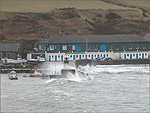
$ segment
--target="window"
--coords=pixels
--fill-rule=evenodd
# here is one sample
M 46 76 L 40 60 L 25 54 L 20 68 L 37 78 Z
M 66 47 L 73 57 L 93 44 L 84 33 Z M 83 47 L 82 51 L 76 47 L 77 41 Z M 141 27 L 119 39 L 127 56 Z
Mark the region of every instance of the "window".
M 47 51 L 49 51 L 49 48 L 47 46 Z
M 72 50 L 75 50 L 75 45 L 72 45 Z
M 50 45 L 49 48 L 49 50 L 54 50 L 54 45 Z
M 41 50 L 41 45 L 39 45 L 39 50 Z
M 146 44 L 143 44 L 143 49 L 146 49 Z
M 90 58 L 90 55 L 89 56 Z
M 67 45 L 62 45 L 62 50 L 67 50 Z
M 147 56 L 147 53 L 145 53 L 145 56 Z
M 72 55 L 69 56 L 72 57 Z
M 141 56 L 141 54 L 138 55 Z
M 116 50 L 119 50 L 119 46 L 117 44 L 116 46 Z
M 60 55 L 58 55 L 58 58 L 60 58 Z
M 129 54 L 126 55 L 129 56 Z
M 97 50 L 98 49 L 98 45 L 95 45 L 94 48 L 94 50 Z
M 132 55 L 135 56 L 135 54 Z
M 52 54 L 52 59 L 54 57 Z
M 130 44 L 129 47 L 129 49 L 132 49 L 132 44 Z
M 95 56 L 96 58 L 96 55 Z
M 136 49 L 139 49 L 139 44 L 136 44 Z
M 91 48 L 91 46 L 89 44 L 87 49 L 90 50 Z
M 78 58 L 78 55 L 75 56 Z
M 84 55 L 81 56 L 84 58 Z
M 112 50 L 112 45 L 109 45 L 109 50 Z
M 107 56 L 108 58 L 108 53 Z

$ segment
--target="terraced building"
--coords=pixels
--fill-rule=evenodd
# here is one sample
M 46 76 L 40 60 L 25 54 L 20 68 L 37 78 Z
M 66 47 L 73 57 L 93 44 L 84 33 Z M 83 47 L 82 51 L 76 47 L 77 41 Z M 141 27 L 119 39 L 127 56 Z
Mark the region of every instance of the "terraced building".
M 103 57 L 105 58 L 110 57 L 113 59 L 143 59 L 148 58 L 148 54 L 150 50 L 150 40 L 147 40 L 150 35 L 148 34 L 144 37 L 146 38 L 141 38 L 136 36 L 126 35 L 102 35 L 104 36 L 98 35 L 89 35 L 87 36 L 83 35 L 63 36 L 49 36 L 44 40 L 38 42 L 38 52 L 36 53 L 28 54 L 27 58 L 30 59 L 34 57 L 35 59 L 36 57 L 36 56 L 44 54 L 43 56 L 49 61 L 63 61 L 64 59 L 64 55 L 66 54 L 68 55 L 70 60 L 92 59 L 97 59 L 95 58 Z

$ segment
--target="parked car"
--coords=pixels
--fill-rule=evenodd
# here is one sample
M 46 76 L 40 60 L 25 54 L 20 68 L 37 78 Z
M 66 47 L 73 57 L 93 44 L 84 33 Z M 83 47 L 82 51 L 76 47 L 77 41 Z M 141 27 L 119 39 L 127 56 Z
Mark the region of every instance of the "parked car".
M 108 58 L 103 59 L 105 60 L 112 60 L 112 58 L 108 57 Z
M 112 60 L 112 58 L 108 57 L 109 58 L 99 57 L 95 59 L 103 61 L 106 60 Z
M 34 48 L 33 50 L 34 52 L 38 52 L 39 51 L 38 48 Z
M 103 57 L 99 57 L 95 59 L 103 61 L 105 58 Z

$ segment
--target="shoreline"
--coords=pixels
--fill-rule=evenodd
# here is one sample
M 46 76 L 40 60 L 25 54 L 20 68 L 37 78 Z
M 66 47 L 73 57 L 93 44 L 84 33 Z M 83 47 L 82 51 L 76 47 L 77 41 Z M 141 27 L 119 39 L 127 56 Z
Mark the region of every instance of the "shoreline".
M 115 60 L 103 60 L 105 61 L 97 60 L 92 60 L 88 59 L 78 60 L 75 61 L 75 66 L 78 67 L 79 65 L 84 66 L 88 65 L 87 64 L 96 66 L 97 65 L 115 65 L 130 64 L 149 64 L 150 66 L 150 58 L 148 59 L 129 59 L 123 60 L 119 59 Z M 27 69 L 27 66 L 26 68 L 20 67 L 15 67 L 15 71 L 17 71 L 17 73 L 32 73 L 34 72 L 34 68 L 36 68 L 30 65 Z M 4 69 L 4 65 L 0 64 L 0 71 L 1 75 L 3 73 L 8 73 L 14 69 L 10 67 L 6 68 L 6 66 Z
M 119 60 L 121 59 L 113 60 L 106 61 L 104 60 L 105 61 L 97 60 L 92 60 L 87 59 L 83 60 L 77 60 L 75 63 L 76 66 L 82 65 L 80 66 L 86 66 L 87 64 L 91 65 L 95 65 L 93 66 L 98 65 L 115 65 L 130 64 L 150 64 L 150 59 L 133 59 Z

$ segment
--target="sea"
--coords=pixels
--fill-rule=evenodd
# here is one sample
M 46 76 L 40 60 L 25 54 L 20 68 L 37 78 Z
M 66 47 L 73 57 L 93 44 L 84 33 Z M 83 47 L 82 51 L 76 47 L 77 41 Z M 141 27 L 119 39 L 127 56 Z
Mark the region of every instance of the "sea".
M 29 73 L 18 73 L 19 80 L 8 80 L 8 74 L 1 74 L 1 112 L 9 112 L 13 113 L 20 112 L 32 113 L 36 112 L 39 113 L 43 112 L 58 113 L 132 113 L 150 113 L 150 65 L 136 64 L 138 65 L 100 65 L 92 66 L 94 65 L 78 66 L 75 74 L 69 73 L 63 78 L 50 78 L 52 79 L 36 77 L 38 78 L 30 77 L 23 77 L 23 75 L 29 75 Z M 45 73 L 51 73 L 57 71 L 59 72 L 63 65 L 54 63 L 52 64 L 45 64 L 39 67 L 45 69 Z

